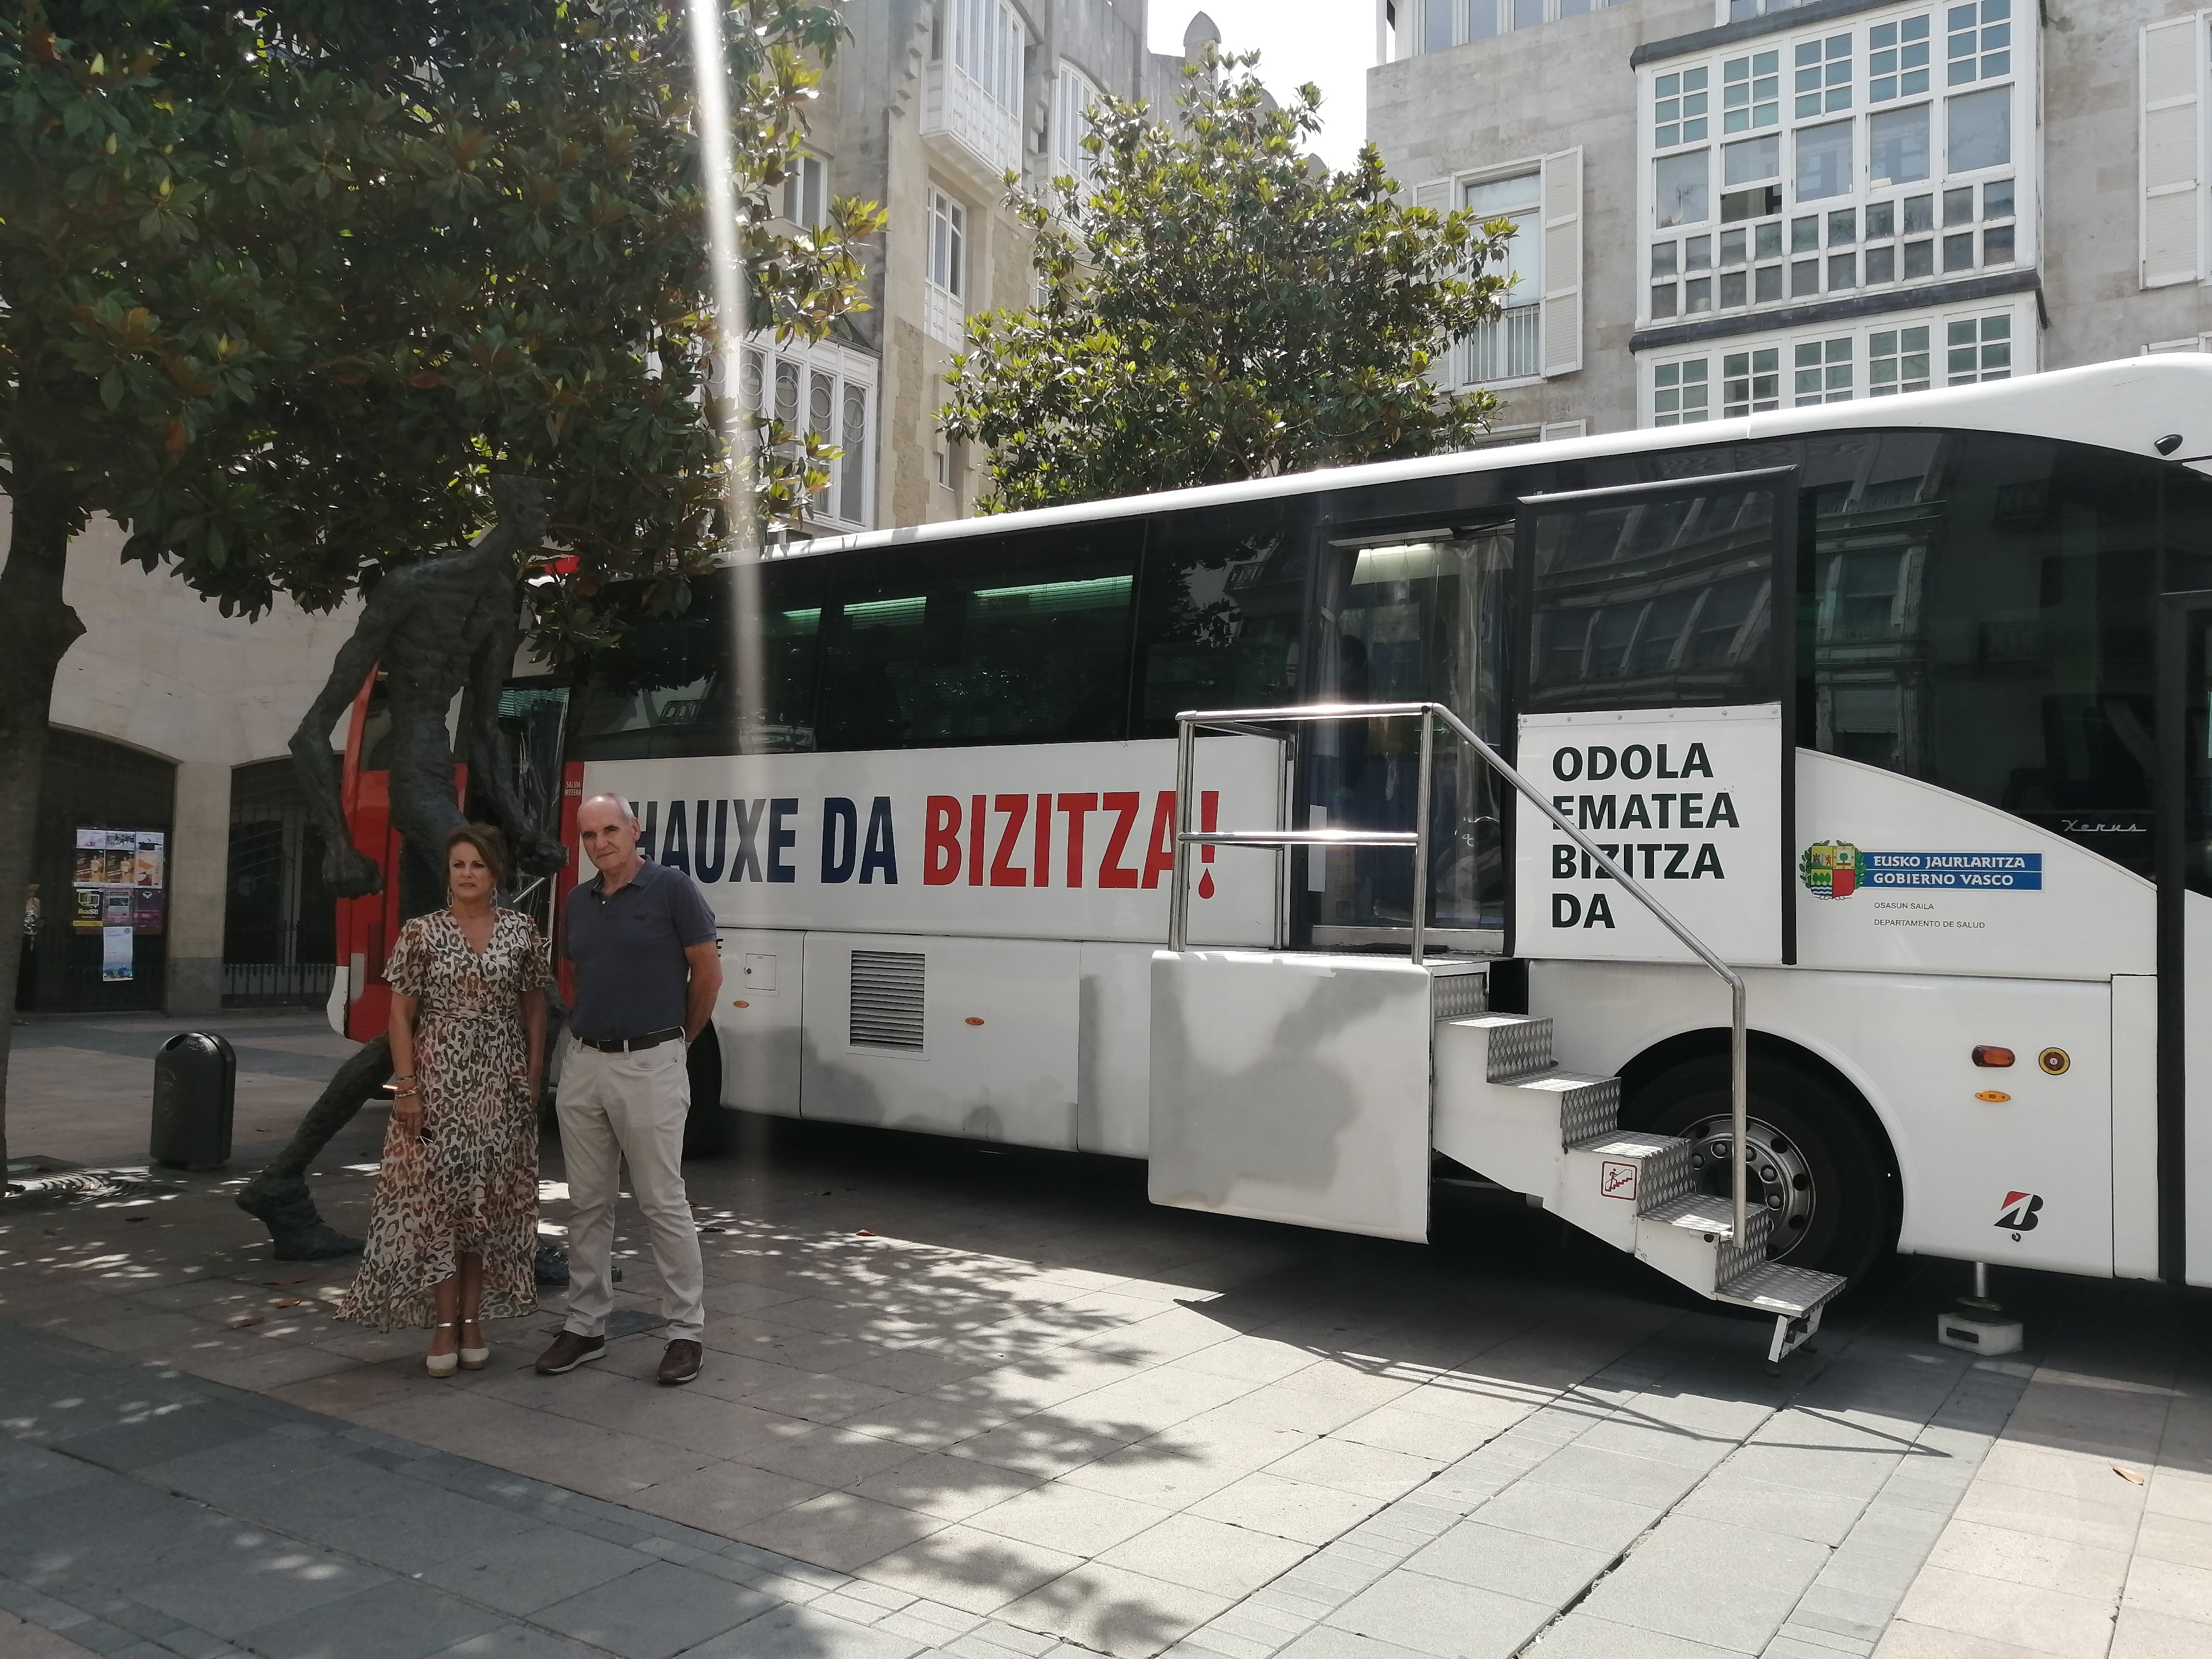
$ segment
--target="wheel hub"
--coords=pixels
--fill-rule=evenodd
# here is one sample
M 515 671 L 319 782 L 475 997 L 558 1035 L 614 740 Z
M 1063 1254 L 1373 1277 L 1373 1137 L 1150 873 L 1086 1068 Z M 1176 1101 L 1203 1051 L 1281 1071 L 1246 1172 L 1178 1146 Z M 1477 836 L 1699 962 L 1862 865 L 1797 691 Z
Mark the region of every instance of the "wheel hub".
M 1785 1255 L 1804 1235 L 1815 1212 L 1817 1198 L 1808 1162 L 1794 1140 L 1754 1116 L 1748 1120 L 1745 1153 L 1747 1199 L 1752 1206 L 1765 1207 L 1771 1213 L 1770 1255 Z M 1730 1195 L 1730 1154 L 1734 1137 L 1729 1119 L 1698 1121 L 1687 1133 L 1692 1144 L 1692 1166 L 1701 1191 L 1717 1196 Z

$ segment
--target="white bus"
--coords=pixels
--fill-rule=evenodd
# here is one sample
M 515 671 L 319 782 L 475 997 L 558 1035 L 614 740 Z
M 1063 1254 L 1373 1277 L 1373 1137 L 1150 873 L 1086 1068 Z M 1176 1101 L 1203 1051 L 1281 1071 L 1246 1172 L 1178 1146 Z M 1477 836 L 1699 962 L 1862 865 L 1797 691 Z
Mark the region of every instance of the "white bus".
M 718 909 L 729 977 L 704 1092 L 732 1109 L 1148 1159 L 1156 1201 L 1393 1237 L 1425 1237 L 1435 1177 L 1507 1187 L 1708 1294 L 1778 1311 L 1801 1337 L 1829 1294 L 1889 1250 L 2094 1275 L 2212 1285 L 2212 363 L 2163 356 L 1950 391 L 1355 468 L 805 544 L 758 567 L 761 706 L 739 709 L 732 683 L 732 582 L 702 582 L 682 617 L 643 623 L 576 691 L 567 788 L 634 799 L 658 860 L 690 870 Z M 1439 705 L 1497 749 L 1742 977 L 1750 1034 L 1747 1135 L 1732 1142 L 1726 990 L 1572 839 L 1439 723 L 1425 790 L 1418 720 L 1280 720 L 1283 711 L 1344 702 Z M 1245 711 L 1194 747 L 1185 949 L 1166 951 L 1177 858 L 1178 714 Z M 1740 1152 L 1753 1214 L 1740 1241 L 1725 1201 Z M 1407 845 L 1328 845 L 1314 830 L 1395 836 Z M 1290 830 L 1256 849 L 1221 838 Z

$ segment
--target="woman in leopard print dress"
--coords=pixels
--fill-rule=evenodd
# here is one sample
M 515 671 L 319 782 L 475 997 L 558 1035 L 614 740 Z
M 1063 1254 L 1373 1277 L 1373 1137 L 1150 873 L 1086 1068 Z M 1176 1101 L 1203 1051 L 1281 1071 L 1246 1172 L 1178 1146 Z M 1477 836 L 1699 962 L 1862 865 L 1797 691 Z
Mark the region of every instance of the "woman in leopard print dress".
M 477 1322 L 519 1316 L 534 1310 L 538 1178 L 537 1110 L 544 1048 L 547 967 L 544 945 L 529 917 L 492 903 L 501 869 L 497 831 L 465 824 L 447 839 L 450 907 L 406 922 L 388 963 L 394 1100 L 362 1266 L 338 1315 L 384 1329 L 429 1326 L 434 1334 L 426 1365 L 432 1376 L 449 1376 L 458 1363 L 478 1370 L 489 1357 Z

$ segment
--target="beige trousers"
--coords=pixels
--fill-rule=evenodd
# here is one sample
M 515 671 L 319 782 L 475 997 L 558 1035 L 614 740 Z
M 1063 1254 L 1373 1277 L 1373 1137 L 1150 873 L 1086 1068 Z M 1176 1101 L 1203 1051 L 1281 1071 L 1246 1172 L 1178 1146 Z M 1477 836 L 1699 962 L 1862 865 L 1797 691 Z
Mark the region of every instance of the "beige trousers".
M 610 1054 L 571 1041 L 563 1060 L 556 1100 L 563 1159 L 572 1205 L 568 1251 L 571 1275 L 565 1328 L 583 1336 L 602 1336 L 612 1305 L 611 1249 L 620 1164 L 627 1159 L 634 1196 L 647 1224 L 654 1261 L 664 1287 L 663 1308 L 668 1340 L 699 1340 L 704 1322 L 702 1267 L 697 1233 L 680 1170 L 681 1152 L 690 1097 L 684 1042 L 672 1040 L 641 1050 Z

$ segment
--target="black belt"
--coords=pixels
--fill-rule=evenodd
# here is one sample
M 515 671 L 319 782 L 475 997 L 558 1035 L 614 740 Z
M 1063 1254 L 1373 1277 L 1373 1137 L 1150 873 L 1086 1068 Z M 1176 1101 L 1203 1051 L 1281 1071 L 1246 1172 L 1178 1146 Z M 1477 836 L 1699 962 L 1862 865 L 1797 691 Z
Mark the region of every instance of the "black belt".
M 634 1037 L 605 1039 L 602 1040 L 578 1036 L 576 1040 L 583 1046 L 601 1052 L 617 1053 L 650 1048 L 671 1040 L 681 1039 L 684 1034 L 683 1027 L 672 1027 Z

